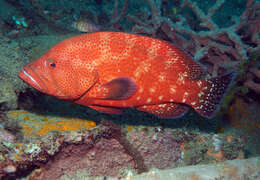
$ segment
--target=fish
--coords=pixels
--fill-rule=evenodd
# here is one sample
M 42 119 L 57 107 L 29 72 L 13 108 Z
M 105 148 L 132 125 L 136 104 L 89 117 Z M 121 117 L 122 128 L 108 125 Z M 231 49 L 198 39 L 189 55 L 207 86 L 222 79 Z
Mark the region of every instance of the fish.
M 234 76 L 233 72 L 220 76 L 208 78 L 207 73 L 203 66 L 195 60 L 183 50 L 166 41 L 141 35 L 121 32 L 97 32 L 78 35 L 66 39 L 55 45 L 38 59 L 25 65 L 19 73 L 19 77 L 24 81 L 37 90 L 62 100 L 68 101 L 92 108 L 102 113 L 115 114 L 122 114 L 126 108 L 135 108 L 140 111 L 152 114 L 161 118 L 178 118 L 184 116 L 192 107 L 201 117 L 210 118 L 214 117 L 224 96 L 232 83 Z
M 101 30 L 100 26 L 97 25 L 86 19 L 81 19 L 81 18 L 77 20 L 72 23 L 72 27 L 77 30 L 81 32 L 90 33 L 96 32 Z

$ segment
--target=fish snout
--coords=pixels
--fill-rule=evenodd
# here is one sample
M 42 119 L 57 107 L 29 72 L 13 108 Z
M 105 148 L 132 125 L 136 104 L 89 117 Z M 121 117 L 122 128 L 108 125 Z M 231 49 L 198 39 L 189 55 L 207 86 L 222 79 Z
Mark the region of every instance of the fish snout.
M 19 71 L 19 78 L 20 78 L 34 88 L 40 91 L 45 93 L 48 92 L 48 89 L 43 80 L 38 74 L 37 71 L 37 67 L 36 69 L 34 68 L 29 64 L 28 64 L 24 66 L 22 70 Z

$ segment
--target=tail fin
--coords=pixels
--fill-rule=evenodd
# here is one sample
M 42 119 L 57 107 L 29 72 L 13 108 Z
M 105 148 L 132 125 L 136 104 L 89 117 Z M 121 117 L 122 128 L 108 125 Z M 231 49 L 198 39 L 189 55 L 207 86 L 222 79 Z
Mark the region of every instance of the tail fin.
M 223 98 L 228 90 L 233 81 L 235 76 L 234 73 L 230 73 L 219 77 L 216 77 L 206 80 L 202 83 L 201 90 L 198 95 L 198 102 L 192 106 L 201 116 L 208 118 L 211 118 L 215 116 L 215 115 L 218 110 Z

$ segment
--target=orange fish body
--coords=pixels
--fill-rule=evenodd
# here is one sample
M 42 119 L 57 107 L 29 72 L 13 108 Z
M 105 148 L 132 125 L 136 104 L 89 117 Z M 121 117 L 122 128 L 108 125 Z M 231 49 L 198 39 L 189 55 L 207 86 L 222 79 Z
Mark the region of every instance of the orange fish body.
M 175 118 L 184 115 L 190 107 L 196 110 L 201 116 L 210 118 L 214 115 L 218 108 L 218 106 L 233 78 L 232 73 L 219 77 L 208 79 L 204 78 L 206 73 L 200 65 L 184 52 L 176 47 L 166 42 L 161 40 L 139 35 L 116 32 L 100 32 L 80 35 L 64 40 L 53 47 L 40 58 L 26 65 L 19 73 L 19 77 L 38 90 L 61 99 L 72 101 L 75 103 L 90 107 L 102 112 L 114 114 L 120 114 L 124 108 L 134 107 L 142 111 L 148 112 L 163 118 Z

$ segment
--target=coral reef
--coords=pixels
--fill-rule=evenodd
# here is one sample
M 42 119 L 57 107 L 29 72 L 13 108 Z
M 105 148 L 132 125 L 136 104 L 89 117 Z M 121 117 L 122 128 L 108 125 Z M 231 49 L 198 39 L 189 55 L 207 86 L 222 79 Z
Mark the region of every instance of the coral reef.
M 259 113 L 257 113 L 258 110 L 260 105 L 259 102 L 256 102 L 252 100 L 248 102 L 242 97 L 237 97 L 230 106 L 228 114 L 229 116 L 228 120 L 230 125 L 236 128 L 239 131 L 235 134 L 240 134 L 247 138 L 247 142 L 246 147 L 245 147 L 248 153 L 257 154 L 258 156 L 260 147 L 257 142 L 259 140 L 257 140 L 260 134 L 259 127 L 260 129 L 260 117 Z
M 234 178 L 255 179 L 259 178 L 259 158 L 244 160 L 236 160 L 259 155 L 259 104 L 257 100 L 260 90 L 259 60 L 260 42 L 259 34 L 260 30 L 260 5 L 259 1 L 250 0 L 230 1 L 220 0 L 215 2 L 196 0 L 177 0 L 171 1 L 151 0 L 133 1 L 123 0 L 109 1 L 101 0 L 79 1 L 56 1 L 34 0 L 25 1 L 7 0 L 0 0 L 0 129 L 0 178 L 4 179 L 21 178 L 28 176 L 27 179 L 72 179 L 76 177 L 84 179 L 95 177 L 101 179 L 114 179 L 108 176 L 124 179 L 162 178 L 167 179 L 170 175 L 177 174 L 178 179 L 190 178 L 197 179 L 212 172 L 215 178 Z M 101 114 L 89 109 L 62 102 L 36 92 L 28 87 L 17 78 L 17 73 L 25 63 L 37 58 L 57 42 L 81 32 L 94 32 L 99 30 L 110 31 L 121 31 L 142 34 L 159 38 L 169 41 L 186 51 L 207 67 L 207 70 L 213 77 L 231 71 L 238 71 L 236 85 L 227 96 L 219 116 L 211 124 L 191 113 L 179 120 L 162 120 L 150 115 L 129 109 L 124 116 L 114 116 Z M 219 121 L 228 122 L 232 130 L 224 130 Z M 209 165 L 199 166 L 199 164 L 218 163 Z M 207 172 L 200 169 L 207 167 Z M 198 165 L 183 168 L 188 165 Z M 222 163 L 222 161 L 236 159 Z
M 169 168 L 173 168 L 177 166 L 178 166 L 178 161 L 180 160 L 181 156 L 180 142 L 176 141 L 176 140 L 173 135 L 172 132 L 160 132 L 148 131 L 146 132 L 142 130 L 138 130 L 134 129 L 127 134 L 127 138 L 128 138 L 130 143 L 132 144 L 134 149 L 139 152 L 143 160 L 143 163 L 146 169 L 157 168 L 162 169 Z
M 11 82 L 10 82 L 5 79 L 0 75 L 0 88 L 1 86 L 0 93 L 0 110 L 5 110 L 16 109 L 18 107 L 17 96 L 15 92 L 14 93 L 14 88 Z
M 65 174 L 69 176 L 76 176 L 79 170 L 91 176 L 109 176 L 126 177 L 125 171 L 131 170 L 134 174 L 139 173 L 146 172 L 152 168 L 165 169 L 200 163 L 206 163 L 222 161 L 229 159 L 234 159 L 243 157 L 245 144 L 244 139 L 233 134 L 231 141 L 226 135 L 202 134 L 196 131 L 179 129 L 163 129 L 160 127 L 127 127 L 123 128 L 109 121 L 102 121 L 97 127 L 95 122 L 81 119 L 70 118 L 66 119 L 57 117 L 49 116 L 43 117 L 39 114 L 21 110 L 23 111 L 8 111 L 6 119 L 11 123 L 15 123 L 17 127 L 16 134 L 20 131 L 19 139 L 8 132 L 2 131 L 2 143 L 1 151 L 3 159 L 0 163 L 0 167 L 1 177 L 6 178 L 10 177 L 14 175 L 18 176 L 29 169 L 37 169 L 29 178 L 38 177 L 35 179 L 58 179 Z M 229 153 L 232 148 L 232 155 Z
M 234 70 L 238 68 L 238 64 L 248 60 L 248 54 L 260 50 L 258 33 L 259 35 L 259 3 L 252 0 L 248 0 L 244 11 L 240 16 L 232 16 L 232 25 L 226 27 L 222 27 L 214 22 L 214 15 L 229 2 L 222 0 L 217 2 L 205 12 L 196 4 L 198 3 L 188 0 L 184 0 L 178 5 L 182 10 L 187 7 L 194 13 L 194 16 L 198 18 L 198 21 L 191 21 L 184 15 L 180 14 L 176 15 L 175 19 L 171 18 L 167 18 L 163 16 L 161 11 L 162 5 L 161 1 L 146 0 L 151 8 L 151 14 L 152 18 L 144 23 L 141 23 L 135 16 L 129 16 L 130 19 L 134 21 L 137 25 L 133 27 L 133 32 L 150 34 L 154 36 L 161 30 L 172 42 L 188 52 L 195 57 L 195 59 L 203 63 L 209 63 L 214 65 L 208 68 L 208 71 L 214 76 L 218 75 L 220 69 L 228 70 L 232 69 Z
M 74 175 L 79 169 L 86 172 L 90 176 L 114 176 L 118 175 L 119 171 L 125 169 L 133 169 L 135 165 L 133 158 L 129 155 L 121 144 L 115 139 L 102 139 L 94 145 L 88 143 L 80 145 L 68 145 L 60 150 L 54 159 L 45 165 L 41 169 L 42 176 L 38 179 L 57 179 L 63 174 L 67 174 Z
M 19 47 L 19 42 L 17 41 L 11 41 L 9 38 L 5 37 L 1 37 L 0 40 L 0 57 L 1 59 L 0 64 L 1 62 L 0 71 L 0 77 L 1 83 L 6 83 L 7 88 L 8 88 L 13 85 L 12 91 L 16 92 L 15 91 L 14 86 L 19 91 L 26 86 L 21 82 L 17 76 L 17 73 L 20 69 L 24 63 L 23 60 L 25 61 L 24 53 L 22 51 Z M 21 62 L 20 58 L 22 57 L 24 58 Z M 8 83 L 10 84 L 12 85 L 8 85 Z M 29 59 L 26 60 L 29 61 Z M 10 93 L 9 94 L 12 96 Z
M 250 74 L 248 74 L 247 79 L 244 83 L 244 86 L 251 89 L 257 93 L 260 94 L 260 82 L 259 84 L 260 80 L 259 82 L 260 76 L 260 70 L 255 68 L 250 68 L 252 69 L 249 69 Z M 258 79 L 256 80 L 254 80 L 254 77 Z

